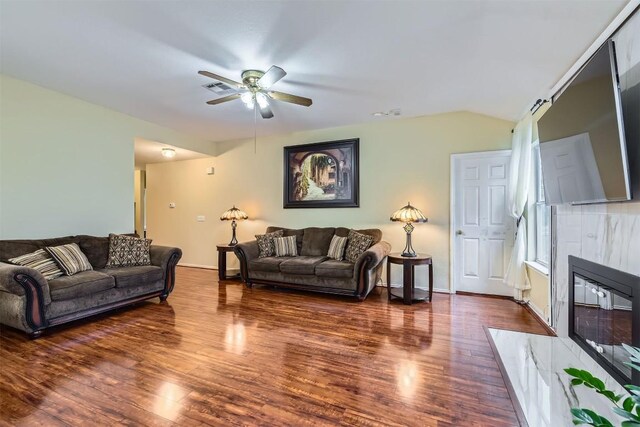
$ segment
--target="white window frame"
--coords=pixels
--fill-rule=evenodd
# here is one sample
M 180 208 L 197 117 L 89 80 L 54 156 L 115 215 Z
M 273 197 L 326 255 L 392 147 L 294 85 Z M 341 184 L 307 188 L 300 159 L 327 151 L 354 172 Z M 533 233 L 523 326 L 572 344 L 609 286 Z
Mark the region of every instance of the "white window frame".
M 550 233 L 551 215 L 551 211 L 550 207 L 546 206 L 542 180 L 539 150 L 539 142 L 535 141 L 532 145 L 532 166 L 531 181 L 527 214 L 528 234 L 529 236 L 527 258 L 530 264 L 548 274 L 548 270 L 550 265 L 551 249 L 551 238 Z M 541 233 L 543 219 L 539 213 L 540 208 L 546 211 L 549 233 L 547 237 L 547 249 L 546 258 L 541 256 L 539 249 L 539 241 L 544 237 Z

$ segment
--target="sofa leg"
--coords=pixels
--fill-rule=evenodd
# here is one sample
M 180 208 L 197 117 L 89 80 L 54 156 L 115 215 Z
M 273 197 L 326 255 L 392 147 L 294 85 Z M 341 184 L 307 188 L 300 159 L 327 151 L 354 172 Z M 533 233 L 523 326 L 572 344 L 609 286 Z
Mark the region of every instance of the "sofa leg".
M 246 284 L 247 288 L 252 288 L 253 285 L 251 281 L 246 281 Z
M 162 294 L 161 296 L 160 294 L 160 298 L 159 296 L 161 302 L 165 302 L 167 300 L 168 296 L 168 294 Z
M 29 338 L 33 340 L 38 338 L 42 335 L 43 331 L 41 330 L 37 330 L 39 331 L 34 331 L 28 334 Z

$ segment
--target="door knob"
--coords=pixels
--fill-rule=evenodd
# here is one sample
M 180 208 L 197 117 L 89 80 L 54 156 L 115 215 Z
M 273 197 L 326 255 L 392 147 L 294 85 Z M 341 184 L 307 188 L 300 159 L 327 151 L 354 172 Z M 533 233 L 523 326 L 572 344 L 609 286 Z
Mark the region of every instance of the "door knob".
M 464 234 L 462 230 L 457 230 L 456 233 L 458 235 L 462 235 Z

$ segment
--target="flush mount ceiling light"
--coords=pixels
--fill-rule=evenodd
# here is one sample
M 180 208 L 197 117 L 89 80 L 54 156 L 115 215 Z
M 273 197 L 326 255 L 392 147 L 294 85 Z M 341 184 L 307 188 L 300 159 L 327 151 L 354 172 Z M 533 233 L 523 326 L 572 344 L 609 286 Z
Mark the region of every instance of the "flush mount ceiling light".
M 168 148 L 162 148 L 161 152 L 162 156 L 169 159 L 175 157 L 176 155 L 176 153 L 174 149 Z
M 287 74 L 282 68 L 273 65 L 266 73 L 259 70 L 245 70 L 241 75 L 242 83 L 234 81 L 207 71 L 199 71 L 199 74 L 209 77 L 220 82 L 228 89 L 237 92 L 226 96 L 206 102 L 210 105 L 215 105 L 240 98 L 247 107 L 252 110 L 257 106 L 261 116 L 265 119 L 273 118 L 273 113 L 269 104 L 275 100 L 291 103 L 307 107 L 313 103 L 311 99 L 286 93 L 269 90 L 271 87 Z

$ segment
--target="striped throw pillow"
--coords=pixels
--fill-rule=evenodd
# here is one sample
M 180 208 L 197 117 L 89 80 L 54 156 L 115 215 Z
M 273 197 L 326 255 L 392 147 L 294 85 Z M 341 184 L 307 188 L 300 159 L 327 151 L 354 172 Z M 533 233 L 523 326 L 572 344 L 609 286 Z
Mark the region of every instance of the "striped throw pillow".
M 341 237 L 334 235 L 332 238 L 327 255 L 330 258 L 340 261 L 344 260 L 344 254 L 348 239 L 347 237 Z
M 258 246 L 259 250 L 259 258 L 268 257 L 274 256 L 275 252 L 274 239 L 283 236 L 283 230 L 278 230 L 274 232 L 261 235 L 255 235 Z
M 297 256 L 296 235 L 291 236 L 274 238 L 275 254 L 276 257 L 293 256 Z
M 13 258 L 8 260 L 10 263 L 34 269 L 41 273 L 46 280 L 52 280 L 63 275 L 63 271 L 58 266 L 51 256 L 43 249 L 40 249 L 32 253 Z
M 73 243 L 54 247 L 46 247 L 45 249 L 53 258 L 66 275 L 70 276 L 83 271 L 94 270 L 86 257 L 77 244 Z

